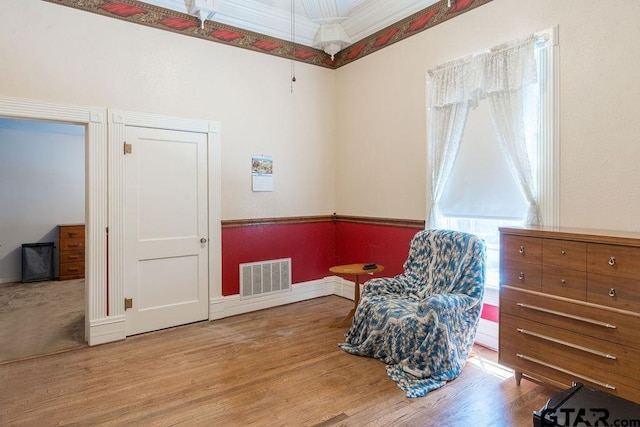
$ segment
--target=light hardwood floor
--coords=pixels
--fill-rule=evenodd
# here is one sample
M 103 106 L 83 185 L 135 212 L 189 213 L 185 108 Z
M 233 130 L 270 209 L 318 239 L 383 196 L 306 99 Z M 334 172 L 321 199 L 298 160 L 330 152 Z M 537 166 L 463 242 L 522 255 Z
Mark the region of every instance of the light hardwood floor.
M 343 338 L 345 329 L 330 328 L 330 324 L 347 313 L 352 303 L 335 295 L 215 321 L 198 323 L 128 338 L 124 341 L 0 365 L 0 425 L 109 425 L 304 426 L 532 426 L 532 410 L 539 409 L 554 391 L 525 380 L 518 387 L 509 372 L 497 365 L 495 352 L 478 347 L 458 378 L 423 398 L 410 399 L 388 378 L 382 362 L 341 352 L 337 345 Z

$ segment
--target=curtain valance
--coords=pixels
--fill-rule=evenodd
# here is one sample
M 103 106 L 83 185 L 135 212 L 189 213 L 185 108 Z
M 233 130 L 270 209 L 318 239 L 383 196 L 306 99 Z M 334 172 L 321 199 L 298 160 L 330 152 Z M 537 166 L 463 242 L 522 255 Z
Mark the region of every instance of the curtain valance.
M 535 53 L 534 55 L 536 36 L 532 34 L 526 38 L 494 47 L 488 51 L 463 58 L 441 65 L 427 72 L 428 107 L 438 107 L 465 102 L 475 105 L 479 99 L 490 93 L 512 91 L 537 81 Z

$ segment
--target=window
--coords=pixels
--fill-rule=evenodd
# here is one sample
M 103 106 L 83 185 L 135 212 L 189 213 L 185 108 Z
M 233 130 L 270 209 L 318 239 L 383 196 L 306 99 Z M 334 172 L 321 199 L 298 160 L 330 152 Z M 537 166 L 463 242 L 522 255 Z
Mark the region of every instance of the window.
M 436 130 L 429 133 L 432 203 L 429 219 L 430 227 L 441 227 L 474 233 L 485 239 L 487 250 L 487 287 L 497 287 L 499 283 L 499 227 L 532 224 L 556 225 L 558 220 L 556 103 L 556 57 L 557 53 L 556 28 L 531 36 L 537 78 L 534 83 L 527 81 L 525 66 L 519 63 L 507 64 L 510 70 L 522 71 L 521 95 L 515 97 L 507 95 L 506 102 L 491 100 L 485 91 L 495 78 L 489 74 L 495 67 L 485 66 L 479 79 L 477 70 L 495 58 L 484 59 L 481 55 L 499 55 L 503 46 L 440 67 L 429 72 L 430 78 L 427 91 L 434 91 L 429 102 L 429 122 Z M 524 163 L 510 158 L 519 156 L 505 147 L 504 140 L 519 134 L 526 142 Z M 500 115 L 500 108 L 515 100 L 522 105 L 521 111 Z M 523 165 L 530 169 L 530 181 L 511 169 Z M 513 124 L 495 123 L 507 119 L 520 119 L 523 124 L 520 129 L 513 129 Z M 461 64 L 468 67 L 456 75 L 455 84 L 451 84 L 451 76 Z M 469 86 L 469 81 L 486 79 L 477 87 Z M 538 215 L 533 217 L 531 199 L 535 199 Z M 465 94 L 449 94 L 462 86 Z M 443 68 L 447 74 L 444 79 L 439 80 Z M 443 147 L 437 147 L 438 138 L 445 143 Z M 453 99 L 447 106 L 447 99 Z

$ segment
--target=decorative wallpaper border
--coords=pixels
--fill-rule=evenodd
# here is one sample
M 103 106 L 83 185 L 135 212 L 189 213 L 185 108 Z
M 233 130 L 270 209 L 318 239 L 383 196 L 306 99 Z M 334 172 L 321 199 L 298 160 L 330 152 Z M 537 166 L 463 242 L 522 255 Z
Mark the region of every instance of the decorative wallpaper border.
M 336 69 L 388 46 L 492 1 L 493 0 L 456 0 L 449 9 L 447 0 L 443 0 L 391 25 L 380 31 L 359 41 L 339 52 L 333 61 L 324 51 L 272 37 L 207 20 L 203 30 L 197 18 L 186 14 L 148 4 L 135 0 L 43 0 L 45 1 L 99 14 L 105 16 L 207 40 L 277 56 L 288 59 L 332 69 Z

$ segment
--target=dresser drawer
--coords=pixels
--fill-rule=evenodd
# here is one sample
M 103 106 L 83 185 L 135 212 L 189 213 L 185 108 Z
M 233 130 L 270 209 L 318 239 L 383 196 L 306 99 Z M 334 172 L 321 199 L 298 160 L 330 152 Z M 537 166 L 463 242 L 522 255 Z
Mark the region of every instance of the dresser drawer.
M 562 240 L 550 239 L 544 239 L 542 245 L 542 257 L 544 265 L 552 266 L 574 270 L 586 271 L 586 243 Z
M 587 301 L 595 304 L 599 304 L 624 310 L 628 310 L 640 313 L 640 280 L 617 277 L 591 273 L 588 273 L 587 284 Z
M 61 278 L 77 278 L 84 277 L 85 269 L 85 262 L 77 262 L 75 263 L 70 263 L 60 264 L 59 269 L 60 269 L 59 273 Z
M 507 285 L 535 291 L 540 291 L 541 287 L 541 276 L 542 268 L 540 265 L 517 262 L 509 262 L 502 270 L 500 276 L 501 286 Z
M 623 246 L 590 243 L 587 246 L 587 271 L 591 273 L 595 273 L 628 278 L 640 280 L 640 248 Z
M 505 261 L 513 261 L 540 264 L 542 259 L 542 244 L 540 238 L 508 235 L 503 235 L 503 239 L 501 243 L 502 247 L 503 259 Z
M 528 355 L 533 358 L 545 360 L 549 363 L 562 369 L 570 371 L 616 387 L 623 385 L 634 387 L 639 387 L 640 368 L 636 362 L 640 357 L 640 349 L 633 349 L 616 344 L 527 320 L 505 315 L 500 324 L 504 329 L 504 342 L 517 342 L 518 353 Z M 585 374 L 586 367 L 589 367 L 590 374 Z
M 81 250 L 85 250 L 85 241 L 84 237 L 80 238 L 66 239 L 61 239 L 59 243 L 60 247 L 60 251 L 66 251 L 73 250 L 71 251 Z
M 60 252 L 59 257 L 59 263 L 63 263 L 84 262 L 85 258 L 85 254 L 84 250 L 76 250 L 72 251 L 66 251 Z
M 570 383 L 574 381 L 591 385 L 620 396 L 638 395 L 640 368 L 636 362 L 640 357 L 640 350 L 600 340 L 527 320 L 505 315 L 500 322 L 500 360 L 508 365 L 539 370 L 547 370 L 549 376 L 565 378 Z
M 587 287 L 586 282 L 587 275 L 585 271 L 568 270 L 556 267 L 547 267 L 545 264 L 542 269 L 542 275 L 541 292 L 574 299 L 584 301 L 586 300 Z
M 585 303 L 581 304 L 565 298 L 549 296 L 540 293 L 521 290 L 513 288 L 501 288 L 500 295 L 500 315 L 506 314 L 522 318 L 596 338 L 612 342 L 622 343 L 626 346 L 640 349 L 640 315 L 625 314 L 614 310 Z
M 640 275 L 640 233 L 560 227 L 531 226 L 524 228 L 501 227 L 499 358 L 500 362 L 514 369 L 517 384 L 523 374 L 560 387 L 570 386 L 576 380 L 627 399 L 640 402 Z M 534 267 L 541 268 L 537 274 Z
M 72 226 L 59 226 L 59 236 L 61 239 L 85 238 L 85 225 L 74 225 Z

